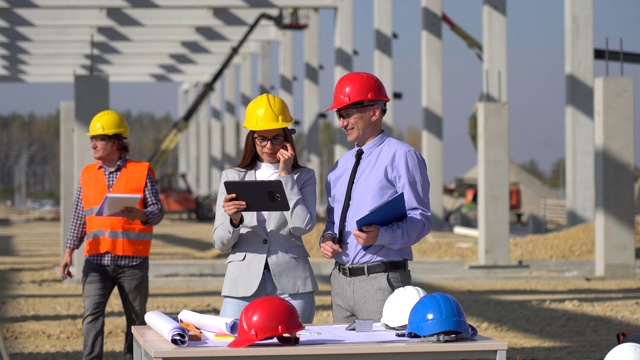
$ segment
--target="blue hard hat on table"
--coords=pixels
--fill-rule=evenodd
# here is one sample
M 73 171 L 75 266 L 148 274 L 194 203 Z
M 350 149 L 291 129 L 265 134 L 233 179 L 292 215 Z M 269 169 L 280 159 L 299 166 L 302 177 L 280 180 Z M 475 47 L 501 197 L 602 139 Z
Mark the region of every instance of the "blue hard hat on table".
M 409 337 L 430 337 L 441 335 L 452 336 L 452 338 L 440 338 L 444 341 L 456 340 L 463 338 L 474 338 L 477 334 L 476 328 L 467 323 L 466 317 L 464 311 L 456 299 L 447 294 L 439 293 L 432 293 L 424 296 L 414 305 L 410 313 L 406 332 Z

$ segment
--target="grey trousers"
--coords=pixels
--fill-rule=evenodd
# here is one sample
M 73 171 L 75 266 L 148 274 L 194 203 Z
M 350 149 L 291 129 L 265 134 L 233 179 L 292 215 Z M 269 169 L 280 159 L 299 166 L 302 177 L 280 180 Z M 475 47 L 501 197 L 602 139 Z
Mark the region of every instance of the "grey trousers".
M 333 320 L 334 323 L 350 323 L 357 319 L 372 319 L 376 322 L 380 322 L 384 305 L 388 297 L 392 294 L 395 289 L 411 284 L 411 277 L 410 270 L 399 270 L 387 273 L 382 273 L 353 277 L 347 277 L 341 274 L 334 268 L 330 276 Z
M 107 302 L 114 288 L 117 287 L 123 306 L 126 319 L 126 329 L 124 347 L 124 354 L 133 354 L 133 336 L 131 330 L 131 325 L 145 325 L 144 317 L 149 293 L 149 281 L 148 277 L 149 261 L 146 259 L 139 264 L 131 266 L 99 265 L 86 260 L 83 271 L 83 292 L 84 314 L 82 326 L 83 336 L 83 359 L 102 359 L 103 353 L 105 315 Z

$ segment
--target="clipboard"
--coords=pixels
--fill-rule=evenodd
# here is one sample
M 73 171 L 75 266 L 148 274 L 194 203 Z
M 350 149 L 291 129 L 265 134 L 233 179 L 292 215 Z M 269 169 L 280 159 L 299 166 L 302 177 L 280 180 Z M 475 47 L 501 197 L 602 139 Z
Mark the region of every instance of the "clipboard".
M 373 208 L 364 216 L 356 220 L 356 223 L 358 230 L 362 231 L 363 226 L 372 225 L 384 226 L 403 219 L 407 216 L 406 206 L 403 192 L 401 192 Z
M 223 183 L 228 194 L 236 194 L 236 200 L 245 201 L 247 206 L 243 211 L 253 212 L 262 211 L 290 211 L 290 206 L 281 180 L 228 180 Z
M 96 216 L 122 216 L 121 210 L 125 207 L 137 207 L 142 195 L 137 194 L 124 194 L 108 193 L 103 200 L 96 213 Z

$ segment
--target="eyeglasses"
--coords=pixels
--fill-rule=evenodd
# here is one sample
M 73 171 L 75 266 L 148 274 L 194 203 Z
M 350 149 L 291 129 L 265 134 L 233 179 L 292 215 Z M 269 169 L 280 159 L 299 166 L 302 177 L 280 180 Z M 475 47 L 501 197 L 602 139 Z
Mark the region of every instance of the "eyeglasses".
M 359 112 L 359 108 L 360 109 L 377 105 L 372 103 L 367 103 L 369 104 L 364 104 L 350 107 L 336 111 L 337 120 L 344 119 L 346 120 L 352 117 Z
M 285 140 L 285 137 L 281 135 L 277 135 L 270 138 L 269 138 L 262 136 L 255 136 L 254 138 L 256 142 L 259 146 L 263 147 L 267 146 L 267 143 L 271 141 L 272 145 L 277 146 L 282 145 Z
M 94 141 L 97 142 L 108 142 L 110 138 L 107 136 L 91 136 L 90 138 L 90 142 L 93 143 Z

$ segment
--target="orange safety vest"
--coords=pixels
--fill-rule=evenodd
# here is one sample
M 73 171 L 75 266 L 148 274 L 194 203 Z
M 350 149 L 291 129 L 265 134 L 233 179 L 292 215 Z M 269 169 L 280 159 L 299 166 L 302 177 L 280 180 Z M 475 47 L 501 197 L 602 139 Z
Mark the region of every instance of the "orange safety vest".
M 132 221 L 120 216 L 96 216 L 99 207 L 108 192 L 108 189 L 103 169 L 98 169 L 99 161 L 86 166 L 82 172 L 81 179 L 83 207 L 86 221 L 85 255 L 99 254 L 107 252 L 123 256 L 149 256 L 150 252 L 153 230 L 153 226 L 143 226 L 139 220 Z M 148 172 L 150 168 L 149 163 L 127 160 L 111 189 L 111 193 L 130 194 L 143 195 L 136 208 L 143 209 L 144 189 Z

